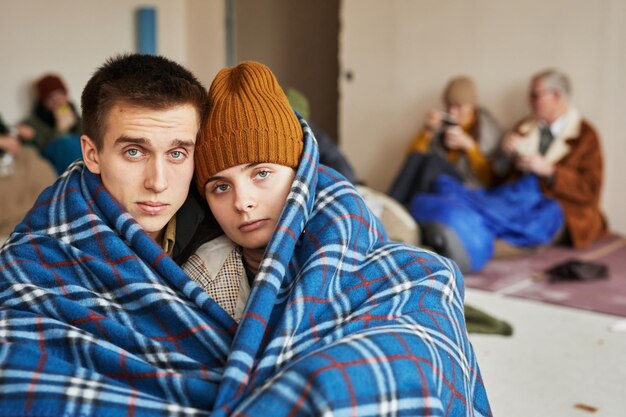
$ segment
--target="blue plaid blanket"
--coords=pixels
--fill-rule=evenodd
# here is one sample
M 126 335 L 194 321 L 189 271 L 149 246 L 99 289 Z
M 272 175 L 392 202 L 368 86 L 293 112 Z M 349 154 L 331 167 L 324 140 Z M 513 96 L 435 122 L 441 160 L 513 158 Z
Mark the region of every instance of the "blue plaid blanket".
M 289 416 L 312 415 L 337 416 L 483 416 L 491 414 L 477 362 L 467 336 L 463 314 L 463 280 L 454 263 L 430 252 L 390 241 L 355 189 L 336 172 L 318 164 L 317 145 L 304 121 L 305 150 L 278 229 L 270 243 L 239 326 L 151 240 L 81 163 L 76 163 L 42 195 L 0 251 L 0 416 Z

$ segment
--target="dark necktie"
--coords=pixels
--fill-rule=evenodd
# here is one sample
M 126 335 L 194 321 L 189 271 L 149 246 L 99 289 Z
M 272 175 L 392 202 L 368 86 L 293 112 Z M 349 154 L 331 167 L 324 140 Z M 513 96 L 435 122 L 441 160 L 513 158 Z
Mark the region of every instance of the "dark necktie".
M 540 133 L 539 154 L 544 155 L 552 142 L 554 138 L 550 129 L 549 126 L 544 126 L 540 128 Z

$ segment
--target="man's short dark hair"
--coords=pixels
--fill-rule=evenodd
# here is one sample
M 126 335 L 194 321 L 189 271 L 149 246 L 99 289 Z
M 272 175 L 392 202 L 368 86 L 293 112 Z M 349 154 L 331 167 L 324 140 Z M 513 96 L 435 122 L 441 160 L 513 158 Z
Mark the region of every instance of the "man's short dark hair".
M 98 149 L 102 149 L 105 122 L 110 111 L 116 104 L 124 104 L 157 110 L 162 110 L 181 105 L 191 104 L 198 112 L 198 120 L 201 126 L 206 113 L 207 101 L 207 93 L 205 87 L 197 80 L 193 74 L 178 64 L 166 58 L 159 56 L 136 54 L 124 54 L 108 59 L 93 75 L 86 85 L 82 93 L 81 100 L 83 123 L 83 133 L 91 138 Z

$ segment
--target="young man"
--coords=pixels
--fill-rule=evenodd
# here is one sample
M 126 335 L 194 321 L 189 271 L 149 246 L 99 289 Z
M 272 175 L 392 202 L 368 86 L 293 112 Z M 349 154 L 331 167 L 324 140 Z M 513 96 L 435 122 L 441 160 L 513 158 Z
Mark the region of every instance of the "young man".
M 489 406 L 463 320 L 462 276 L 450 261 L 414 247 L 388 241 L 384 231 L 352 185 L 335 171 L 319 165 L 317 146 L 307 123 L 297 118 L 272 72 L 259 62 L 246 62 L 219 72 L 209 89 L 209 112 L 196 149 L 196 182 L 226 236 L 202 246 L 183 268 L 238 323 L 236 336 L 232 342 L 216 401 L 217 415 L 386 415 L 490 415 Z
M 161 72 L 166 74 L 163 59 L 144 56 L 135 56 L 115 62 L 111 62 L 92 77 L 84 89 L 82 97 L 84 124 L 84 133 L 81 137 L 83 156 L 87 169 L 100 177 L 105 188 L 141 226 L 143 230 L 168 252 L 172 251 L 174 226 L 170 221 L 185 201 L 193 174 L 193 156 L 196 138 L 205 107 L 205 94 L 202 87 L 191 74 L 181 68 L 173 74 L 171 83 Z M 166 227 L 169 223 L 170 233 L 165 237 Z M 149 79 L 161 75 L 162 79 Z
M 208 410 L 207 401 L 193 401 L 199 389 L 203 398 L 213 385 L 212 364 L 223 359 L 214 352 L 223 352 L 223 344 L 210 331 L 195 333 L 202 328 L 217 329 L 205 311 L 183 292 L 191 282 L 166 253 L 170 252 L 176 229 L 175 214 L 186 200 L 193 174 L 193 160 L 196 137 L 206 109 L 206 90 L 190 72 L 166 58 L 140 55 L 123 55 L 107 61 L 88 82 L 82 95 L 83 133 L 81 140 L 84 160 L 73 165 L 54 184 L 46 189 L 0 250 L 0 353 L 3 379 L 0 398 L 0 415 L 127 415 L 173 415 L 191 404 Z M 193 388 L 176 383 L 184 373 Z M 204 359 L 188 369 L 189 361 L 213 355 Z M 230 329 L 218 329 L 218 333 L 229 334 Z

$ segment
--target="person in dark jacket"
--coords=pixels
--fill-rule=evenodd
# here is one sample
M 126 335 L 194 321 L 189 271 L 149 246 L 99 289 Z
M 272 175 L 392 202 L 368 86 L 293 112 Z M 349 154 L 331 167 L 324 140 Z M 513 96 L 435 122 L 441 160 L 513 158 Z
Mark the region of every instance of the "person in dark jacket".
M 493 177 L 490 162 L 490 158 L 497 148 L 502 132 L 500 125 L 486 109 L 478 104 L 478 95 L 474 81 L 465 75 L 450 79 L 444 90 L 442 99 L 445 105 L 445 110 L 433 109 L 425 117 L 424 126 L 408 147 L 408 154 L 388 193 L 404 205 L 408 205 L 412 197 L 417 193 L 429 192 L 432 184 L 439 175 L 446 174 L 455 177 L 470 187 L 475 188 L 491 186 Z
M 336 170 L 354 184 L 358 182 L 353 168 L 346 157 L 341 151 L 336 142 L 329 134 L 310 121 L 310 106 L 307 97 L 300 91 L 293 87 L 286 87 L 285 93 L 292 108 L 308 121 L 310 127 L 318 143 L 320 163 Z
M 53 164 L 59 174 L 63 172 L 67 166 L 75 160 L 81 158 L 80 137 L 82 130 L 81 118 L 74 104 L 70 101 L 67 86 L 60 76 L 51 73 L 43 76 L 35 83 L 36 100 L 32 112 L 23 122 L 34 129 L 35 134 L 29 142 L 37 148 L 43 156 Z

